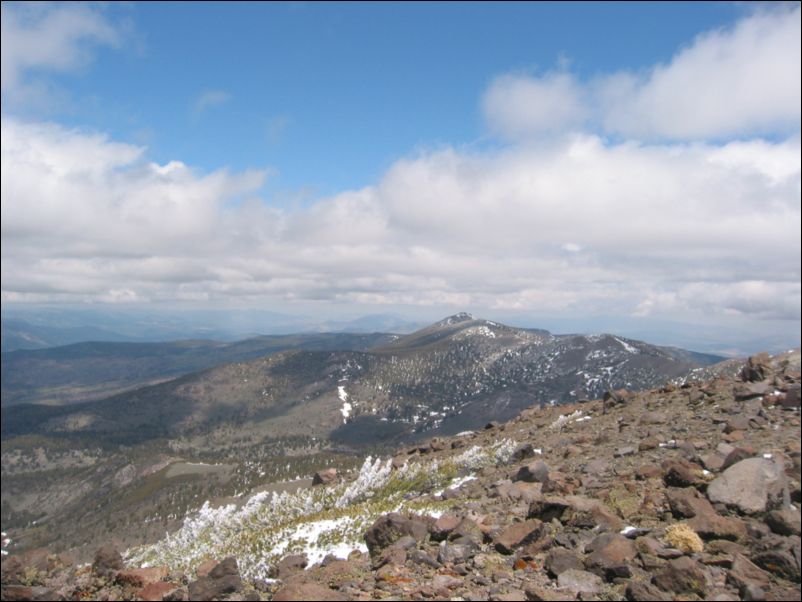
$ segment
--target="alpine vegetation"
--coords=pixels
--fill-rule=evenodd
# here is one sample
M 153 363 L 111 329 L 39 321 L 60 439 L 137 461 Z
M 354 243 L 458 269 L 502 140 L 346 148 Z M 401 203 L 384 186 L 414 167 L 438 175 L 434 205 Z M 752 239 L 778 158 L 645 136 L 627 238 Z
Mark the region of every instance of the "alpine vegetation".
M 344 558 L 353 550 L 366 551 L 363 536 L 369 525 L 386 512 L 410 511 L 438 516 L 451 505 L 448 501 L 423 498 L 424 494 L 448 487 L 474 472 L 488 466 L 506 464 L 518 445 L 515 440 L 503 439 L 488 447 L 474 446 L 449 460 L 409 463 L 393 470 L 393 460 L 367 457 L 354 481 L 327 487 L 315 487 L 292 493 L 261 492 L 254 495 L 240 508 L 233 504 L 213 508 L 208 501 L 193 515 L 186 518 L 182 528 L 155 544 L 130 548 L 125 555 L 128 564 L 140 566 L 164 566 L 193 575 L 201 563 L 210 558 L 237 557 L 242 577 L 250 580 L 270 578 L 272 567 L 286 554 L 305 553 L 311 564 L 329 555 Z

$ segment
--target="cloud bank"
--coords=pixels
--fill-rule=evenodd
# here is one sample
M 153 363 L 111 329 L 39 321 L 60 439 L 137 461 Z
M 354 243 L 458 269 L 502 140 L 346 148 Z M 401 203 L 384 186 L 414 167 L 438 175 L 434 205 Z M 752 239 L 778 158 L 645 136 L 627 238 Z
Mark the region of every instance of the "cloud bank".
M 442 305 L 589 315 L 732 316 L 800 320 L 800 265 L 799 8 L 747 16 L 732 29 L 705 33 L 666 63 L 643 73 L 614 73 L 586 82 L 565 71 L 536 76 L 503 75 L 490 84 L 482 100 L 489 130 L 511 142 L 498 150 L 443 148 L 397 160 L 375 184 L 322 199 L 300 210 L 280 209 L 259 194 L 270 170 L 200 173 L 176 160 L 165 165 L 149 164 L 145 148 L 111 140 L 101 134 L 5 116 L 2 125 L 2 297 L 4 302 L 98 301 L 103 302 L 202 301 L 250 304 L 303 300 L 366 304 Z

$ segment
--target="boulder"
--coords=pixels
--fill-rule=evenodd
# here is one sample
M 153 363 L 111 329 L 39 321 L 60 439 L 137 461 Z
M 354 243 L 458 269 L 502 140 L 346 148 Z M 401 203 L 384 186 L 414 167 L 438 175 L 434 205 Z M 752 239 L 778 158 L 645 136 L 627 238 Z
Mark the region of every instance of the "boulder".
M 208 576 L 199 578 L 195 581 L 190 583 L 188 587 L 189 595 L 189 600 L 209 600 L 236 592 L 242 588 L 242 582 L 239 573 L 236 559 L 233 557 L 228 557 L 219 563 L 209 572 Z
M 736 554 L 734 558 L 731 566 L 727 573 L 727 582 L 735 586 L 741 591 L 748 587 L 759 587 L 766 590 L 770 584 L 770 574 L 757 566 L 741 554 Z
M 285 580 L 291 575 L 303 571 L 308 564 L 308 560 L 305 554 L 294 554 L 283 557 L 268 573 L 268 577 Z
M 782 490 L 786 483 L 783 467 L 779 464 L 773 461 L 760 458 L 750 458 L 741 461 L 728 468 L 707 487 L 707 495 L 711 502 L 736 506 L 742 512 L 752 514 L 765 511 L 770 504 L 782 495 Z
M 771 549 L 759 553 L 752 557 L 754 564 L 774 575 L 779 576 L 790 581 L 800 583 L 800 568 L 793 556 L 785 550 L 779 549 Z
M 668 599 L 668 595 L 649 583 L 644 581 L 632 581 L 627 584 L 625 595 L 626 600 L 634 602 L 636 601 L 651 602 L 662 602 Z
M 481 548 L 473 542 L 468 541 L 457 543 L 442 541 L 439 547 L 437 559 L 441 564 L 456 564 L 463 563 L 473 557 L 479 552 Z
M 163 581 L 158 581 L 147 584 L 137 592 L 137 596 L 142 600 L 146 602 L 159 602 L 163 600 L 169 599 L 173 600 L 178 599 L 185 599 L 182 595 L 180 596 L 175 594 L 183 593 L 176 584 Z
M 548 553 L 544 563 L 544 567 L 551 576 L 556 578 L 562 573 L 570 569 L 580 570 L 584 566 L 577 554 L 563 547 L 554 547 Z
M 800 535 L 800 512 L 788 507 L 783 508 L 769 512 L 766 516 L 765 521 L 772 531 L 781 535 Z
M 755 382 L 765 380 L 773 373 L 769 356 L 767 353 L 763 352 L 748 358 L 747 362 L 741 370 L 740 375 L 741 379 L 746 382 Z
M 123 585 L 129 585 L 141 588 L 150 583 L 161 581 L 167 577 L 168 571 L 165 566 L 156 567 L 129 569 L 125 569 L 118 572 L 116 576 L 116 581 Z
M 376 555 L 383 549 L 391 545 L 404 536 L 411 536 L 417 541 L 423 541 L 428 533 L 428 528 L 425 522 L 408 518 L 398 513 L 391 513 L 378 518 L 365 534 L 365 540 L 369 551 L 372 556 Z
M 653 583 L 662 590 L 679 594 L 696 594 L 704 599 L 707 593 L 707 580 L 702 566 L 687 556 L 683 556 L 669 561 L 665 566 L 654 575 Z
M 449 513 L 440 516 L 432 525 L 429 530 L 432 540 L 437 541 L 441 541 L 447 538 L 450 533 L 460 524 L 461 518 Z
M 533 483 L 546 483 L 549 478 L 549 467 L 541 460 L 536 461 L 521 467 L 513 478 L 513 481 L 521 481 Z
M 539 539 L 543 535 L 545 530 L 542 521 L 535 519 L 531 519 L 518 523 L 514 523 L 506 528 L 493 538 L 494 547 L 501 553 L 506 554 L 512 554 L 518 547 L 532 543 Z
M 585 548 L 592 553 L 585 560 L 585 565 L 588 570 L 608 579 L 611 580 L 617 577 L 628 577 L 632 574 L 630 565 L 637 554 L 637 549 L 634 542 L 616 533 L 609 533 L 598 536 Z
M 601 592 L 604 585 L 602 579 L 598 576 L 592 573 L 582 570 L 574 569 L 569 569 L 560 573 L 557 580 L 559 587 L 564 588 L 576 594 L 583 594 L 589 596 L 594 596 Z
M 662 463 L 662 467 L 664 471 L 664 481 L 667 486 L 681 487 L 700 486 L 705 484 L 703 469 L 698 465 L 683 458 L 670 458 Z

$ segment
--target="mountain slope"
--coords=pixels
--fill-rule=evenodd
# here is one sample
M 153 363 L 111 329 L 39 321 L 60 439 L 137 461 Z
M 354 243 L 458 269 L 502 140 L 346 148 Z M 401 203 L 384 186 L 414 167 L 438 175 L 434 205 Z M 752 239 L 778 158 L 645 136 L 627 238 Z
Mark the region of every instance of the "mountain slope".
M 512 421 L 394 451 L 392 458 L 366 458 L 360 470 L 345 471 L 327 485 L 276 492 L 260 490 L 234 500 L 203 502 L 200 496 L 176 532 L 153 544 L 132 546 L 124 554 L 127 570 L 109 566 L 117 553 L 105 548 L 91 568 L 35 550 L 4 561 L 3 596 L 12 600 L 31 592 L 48 599 L 146 599 L 155 591 L 170 592 L 170 599 L 209 599 L 231 593 L 230 599 L 391 599 L 600 600 L 741 599 L 794 600 L 800 598 L 799 533 L 800 475 L 799 350 L 779 357 L 756 356 L 737 377 L 727 373 L 713 380 L 638 392 L 624 398 L 528 408 Z M 161 509 L 133 523 L 143 529 L 169 510 Z M 108 537 L 119 537 L 122 527 L 108 531 Z
M 94 400 L 221 364 L 249 360 L 288 349 L 339 350 L 362 350 L 390 342 L 395 335 L 383 334 L 316 333 L 311 334 L 261 336 L 233 343 L 205 340 L 191 340 L 160 343 L 88 342 L 36 350 L 20 350 L 1 354 L 2 369 L 0 380 L 2 407 L 23 403 L 45 403 L 56 405 Z
M 686 374 L 699 365 L 676 351 L 610 335 L 553 335 L 545 331 L 519 329 L 459 314 L 369 351 L 290 351 L 255 360 L 225 365 L 105 399 L 63 408 L 23 407 L 3 410 L 3 438 L 30 433 L 70 436 L 90 436 L 109 443 L 145 441 L 150 438 L 196 435 L 226 426 L 245 425 L 253 432 L 277 432 L 328 438 L 350 444 L 419 437 L 426 433 L 454 433 L 494 419 L 507 419 L 534 403 L 561 403 L 601 396 L 607 389 L 643 389 Z M 261 339 L 222 348 L 227 353 L 259 353 Z

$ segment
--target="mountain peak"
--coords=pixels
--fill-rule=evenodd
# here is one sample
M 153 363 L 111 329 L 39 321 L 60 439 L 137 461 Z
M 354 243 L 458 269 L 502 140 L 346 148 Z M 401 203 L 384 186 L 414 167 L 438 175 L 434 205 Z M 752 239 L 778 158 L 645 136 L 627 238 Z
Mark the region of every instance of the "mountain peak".
M 476 319 L 472 314 L 465 312 L 459 312 L 440 321 L 435 324 L 435 326 L 447 326 L 461 323 L 463 322 L 472 321 Z

